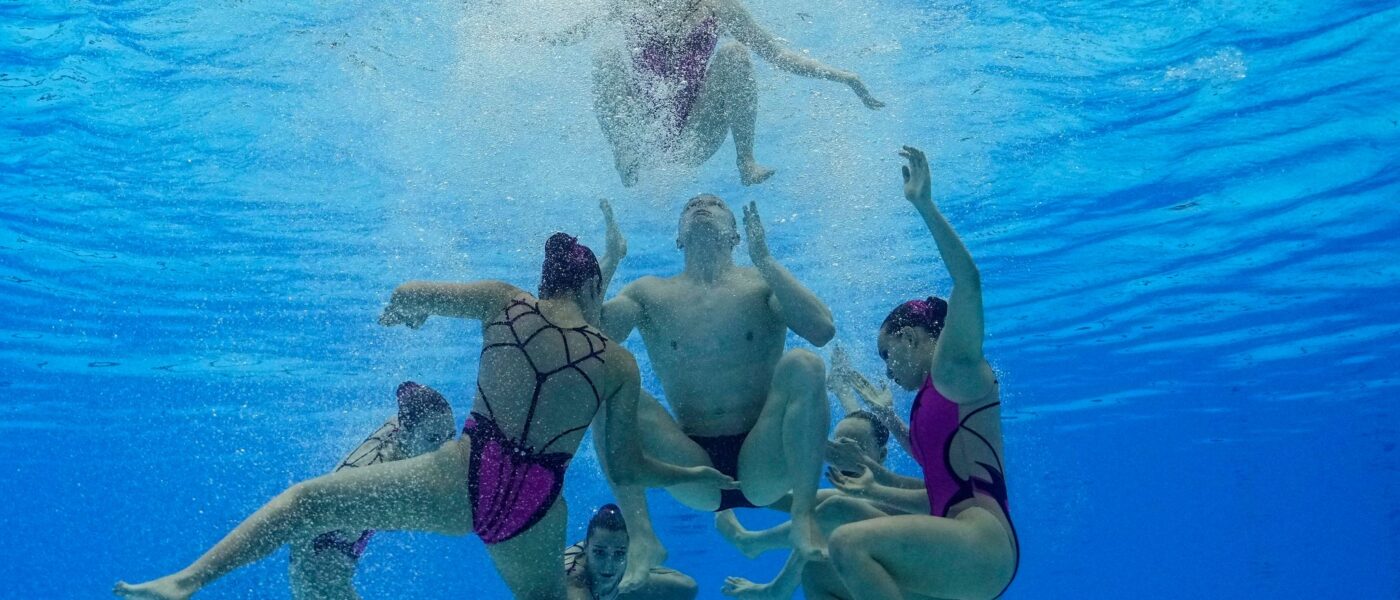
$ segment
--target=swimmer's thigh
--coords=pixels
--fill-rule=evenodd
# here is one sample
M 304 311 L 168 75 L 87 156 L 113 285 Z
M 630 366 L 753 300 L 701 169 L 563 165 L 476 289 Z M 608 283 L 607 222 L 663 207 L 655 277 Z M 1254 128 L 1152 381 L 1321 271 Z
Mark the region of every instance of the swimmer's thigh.
M 745 118 L 751 118 L 756 103 L 752 68 L 748 49 L 740 44 L 732 42 L 721 46 L 708 66 L 705 81 L 689 115 L 681 135 L 684 150 L 682 157 L 687 164 L 697 166 L 709 160 L 726 140 L 736 116 L 736 111 L 743 111 Z
M 810 562 L 805 565 L 802 575 L 802 592 L 807 600 L 850 600 L 850 596 L 836 571 L 829 562 Z
M 472 516 L 466 482 L 467 457 L 461 450 L 466 445 L 466 438 L 445 443 L 439 450 L 409 459 L 338 471 L 297 485 L 295 499 L 301 516 L 307 520 L 302 526 L 313 531 L 321 532 L 340 529 L 416 530 L 451 535 L 470 533 Z
M 647 454 L 662 461 L 684 467 L 701 466 L 713 466 L 709 454 L 684 433 L 676 421 L 657 399 L 643 391 L 638 402 L 638 428 L 641 433 L 643 446 Z M 709 511 L 719 506 L 720 492 L 716 487 L 706 484 L 685 484 L 666 488 L 669 493 L 683 504 L 694 509 Z
M 567 507 L 562 495 L 550 509 L 546 516 L 527 530 L 508 540 L 486 546 L 496 568 L 516 599 L 523 600 L 554 600 L 566 598 L 566 578 L 560 560 L 560 549 L 566 546 L 565 535 L 567 520 Z
M 755 503 L 764 506 L 777 502 L 791 490 L 805 483 L 814 494 L 820 480 L 830 416 L 825 387 L 825 364 L 819 356 L 805 349 L 794 349 L 784 354 L 775 367 L 769 392 L 758 418 L 745 441 L 739 460 L 739 470 L 745 496 Z
M 969 508 L 960 513 L 957 519 L 920 515 L 902 515 L 862 521 L 839 527 L 830 538 L 832 560 L 847 586 L 851 585 L 852 570 L 863 568 L 863 558 L 868 557 L 884 569 L 910 598 L 991 599 L 1001 592 L 1014 572 L 1015 556 L 1000 522 L 983 508 Z

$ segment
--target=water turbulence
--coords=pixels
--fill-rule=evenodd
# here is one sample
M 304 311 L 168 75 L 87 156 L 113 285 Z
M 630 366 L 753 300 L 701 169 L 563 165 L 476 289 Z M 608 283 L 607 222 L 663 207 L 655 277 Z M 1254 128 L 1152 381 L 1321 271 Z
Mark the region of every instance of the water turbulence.
M 740 57 L 729 25 L 695 18 L 669 38 L 632 18 L 608 20 L 610 0 L 288 3 L 125 0 L 0 5 L 0 399 L 0 489 L 10 501 L 0 570 L 19 597 L 86 597 L 182 567 L 288 485 L 327 473 L 428 455 L 471 417 L 498 471 L 476 478 L 493 537 L 507 538 L 558 485 L 569 511 L 559 551 L 620 518 L 594 510 L 615 501 L 589 437 L 570 427 L 594 420 L 592 337 L 529 317 L 512 325 L 551 345 L 481 352 L 503 328 L 435 316 L 416 330 L 379 324 L 397 286 L 410 281 L 503 281 L 537 295 L 546 242 L 556 231 L 578 236 L 611 272 L 602 199 L 607 199 L 628 250 L 603 298 L 685 271 L 694 220 L 726 223 L 718 205 L 696 211 L 689 201 L 712 193 L 734 212 L 737 265 L 768 264 L 752 251 L 751 202 L 772 259 L 830 309 L 765 330 L 766 301 L 712 320 L 667 317 L 744 300 L 742 293 L 686 300 L 637 317 L 640 334 L 608 343 L 636 354 L 641 388 L 665 403 L 690 438 L 642 450 L 662 453 L 693 441 L 720 468 L 726 428 L 696 426 L 743 392 L 686 401 L 687 386 L 774 381 L 829 382 L 830 436 L 850 434 L 843 397 L 872 396 L 903 420 L 957 390 L 881 384 L 902 368 L 878 333 L 889 310 L 912 298 L 949 297 L 960 274 L 905 196 L 903 144 L 926 153 L 932 199 L 975 259 L 999 415 L 965 423 L 988 443 L 949 442 L 970 464 L 997 467 L 951 477 L 989 513 L 1014 505 L 1019 570 L 1005 597 L 1393 597 L 1400 589 L 1395 394 L 1400 353 L 1400 216 L 1388 203 L 1400 196 L 1400 78 L 1394 69 L 1400 9 L 1390 3 L 1073 3 L 703 0 L 744 9 L 796 59 L 831 67 L 799 76 L 753 47 Z M 211 585 L 198 598 L 279 597 L 341 577 L 316 552 L 356 556 L 354 586 L 365 597 L 510 597 L 506 583 L 477 539 L 350 527 L 274 554 Z M 768 582 L 788 558 L 694 506 L 707 500 L 652 488 L 645 497 L 669 566 L 693 580 L 700 598 L 720 597 L 729 575 Z M 704 88 L 744 81 L 695 80 L 720 59 L 753 71 L 752 162 L 729 128 L 717 143 L 690 119 L 742 116 L 743 101 L 708 114 Z M 474 404 L 481 372 L 488 397 L 509 398 L 512 386 L 569 401 L 496 406 L 488 428 Z M 911 478 L 926 474 L 893 431 L 884 465 Z M 755 531 L 788 520 L 779 511 L 738 509 L 736 521 Z M 769 337 L 784 345 L 749 362 L 729 360 Z M 820 479 L 824 496 L 857 483 L 839 470 Z M 644 83 L 609 81 L 610 65 L 650 73 Z M 661 0 L 638 4 L 668 15 L 695 3 Z M 565 473 L 557 449 L 580 443 Z M 786 490 L 740 489 L 750 501 Z

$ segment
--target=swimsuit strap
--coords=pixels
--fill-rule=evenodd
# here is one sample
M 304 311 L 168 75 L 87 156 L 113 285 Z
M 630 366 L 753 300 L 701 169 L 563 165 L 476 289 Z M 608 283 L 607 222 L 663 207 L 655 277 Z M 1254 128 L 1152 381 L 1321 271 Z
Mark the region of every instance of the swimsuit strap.
M 573 371 L 585 379 L 595 397 L 595 414 L 602 404 L 602 395 L 596 383 L 581 366 L 591 359 L 604 363 L 603 355 L 607 350 L 607 339 L 588 325 L 566 328 L 555 324 L 540 311 L 538 302 L 532 304 L 524 299 L 518 298 L 513 300 L 502 313 L 502 319 L 486 324 L 486 330 L 495 327 L 507 327 L 514 342 L 498 342 L 485 345 L 482 350 L 483 355 L 490 350 L 498 348 L 510 348 L 518 350 L 524 357 L 535 375 L 534 387 L 523 428 L 515 442 L 524 447 L 529 434 L 545 383 L 549 378 L 566 371 Z M 558 333 L 565 355 L 565 364 L 553 370 L 542 370 L 525 348 L 536 338 L 551 332 Z M 570 333 L 581 335 L 589 350 L 580 356 L 574 358 L 568 342 Z M 579 426 L 567 429 L 551 438 L 539 448 L 537 452 L 543 452 L 564 436 L 588 428 L 591 420 Z M 517 322 L 532 315 L 544 323 L 522 338 Z M 488 397 L 478 380 L 478 394 L 482 399 L 490 419 L 494 424 L 495 416 Z M 512 315 L 512 310 L 517 308 L 525 309 Z

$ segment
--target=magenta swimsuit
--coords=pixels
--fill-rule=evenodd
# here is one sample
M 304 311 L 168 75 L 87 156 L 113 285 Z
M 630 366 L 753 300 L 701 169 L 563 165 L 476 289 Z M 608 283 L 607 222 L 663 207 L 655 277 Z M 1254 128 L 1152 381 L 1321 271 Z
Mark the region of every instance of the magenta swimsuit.
M 501 543 L 523 533 L 543 518 L 559 497 L 572 454 L 548 451 L 550 446 L 565 436 L 588 428 L 592 419 L 558 433 L 537 448 L 527 442 L 536 412 L 543 401 L 541 397 L 544 384 L 550 377 L 568 371 L 576 372 L 591 384 L 596 403 L 594 413 L 602 405 L 602 396 L 596 385 L 580 366 L 590 361 L 602 363 L 608 340 L 590 327 L 564 328 L 555 325 L 541 314 L 537 305 L 517 298 L 505 309 L 503 319 L 486 324 L 486 329 L 506 327 L 514 341 L 486 345 L 481 354 L 500 348 L 519 350 L 535 372 L 530 407 L 521 431 L 515 435 L 505 432 L 496 421 L 489 399 L 478 383 L 479 396 L 488 414 L 472 413 L 463 430 L 470 438 L 470 464 L 467 472 L 470 503 L 473 509 L 473 531 L 487 544 Z M 538 370 L 526 347 L 540 335 L 558 336 L 565 348 L 566 360 L 564 366 L 548 371 Z M 544 324 L 522 336 L 515 324 L 524 317 L 536 317 Z M 580 356 L 569 356 L 569 336 L 580 336 L 589 350 Z
M 670 104 L 671 118 L 669 122 L 672 134 L 679 134 L 684 128 L 703 87 L 709 61 L 718 43 L 719 31 L 717 19 L 711 16 L 698 24 L 694 30 L 677 44 L 656 35 L 641 34 L 641 46 L 634 56 L 634 65 L 639 71 L 651 75 L 654 82 L 666 82 L 666 86 L 653 86 L 649 91 L 656 101 L 667 100 Z
M 979 494 L 989 497 L 996 501 L 1010 525 L 1011 519 L 1003 465 L 994 445 L 981 434 L 967 425 L 967 421 L 975 415 L 1001 404 L 996 402 L 980 407 L 959 419 L 959 406 L 938 392 L 930 378 L 927 378 L 917 395 L 910 414 L 910 440 L 913 451 L 913 456 L 923 470 L 925 487 L 930 506 L 930 515 L 947 518 L 952 507 Z M 971 435 L 988 447 L 997 464 L 976 463 L 986 471 L 988 480 L 973 475 L 964 480 L 958 475 L 950 457 L 952 446 L 960 433 Z M 1013 524 L 1010 531 L 1019 564 L 1019 544 Z

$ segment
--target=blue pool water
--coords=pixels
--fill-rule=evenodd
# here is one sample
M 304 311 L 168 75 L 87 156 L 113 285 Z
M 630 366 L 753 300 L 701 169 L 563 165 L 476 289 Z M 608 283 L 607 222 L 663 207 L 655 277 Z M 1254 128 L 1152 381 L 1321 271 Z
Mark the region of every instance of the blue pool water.
M 390 412 L 393 385 L 409 377 L 444 390 L 462 416 L 473 388 L 479 327 L 440 320 L 417 332 L 379 328 L 374 320 L 394 284 L 412 278 L 501 278 L 533 286 L 544 237 L 561 228 L 602 246 L 595 198 L 612 197 L 632 249 L 617 281 L 680 268 L 672 237 L 681 201 L 702 190 L 761 205 L 775 254 L 834 307 L 841 343 L 875 375 L 874 326 L 894 302 L 949 287 L 929 240 L 900 195 L 895 148 L 909 142 L 928 149 L 941 202 L 979 261 L 987 290 L 988 352 L 1003 380 L 1010 487 L 1024 554 L 1010 598 L 1392 598 L 1400 596 L 1400 451 L 1395 397 L 1400 388 L 1400 3 L 1371 1 L 963 2 L 832 0 L 746 2 L 768 28 L 834 64 L 858 70 L 888 108 L 869 113 L 844 90 L 760 66 L 760 158 L 781 171 L 758 189 L 735 185 L 730 147 L 696 173 L 661 174 L 633 191 L 620 187 L 589 107 L 590 45 L 554 48 L 516 41 L 578 21 L 594 2 L 138 1 L 0 2 L 0 562 L 5 598 L 100 598 L 118 578 L 142 580 L 182 566 L 278 489 L 323 471 Z M 495 598 L 506 595 L 477 540 L 393 534 L 374 540 L 358 581 L 366 597 Z M 694 576 L 711 599 L 727 574 L 766 580 L 783 557 L 747 561 L 713 534 L 709 519 L 657 494 L 652 506 L 674 566 Z M 285 553 L 210 587 L 203 598 L 286 597 Z M 567 481 L 573 532 L 607 496 L 589 451 Z

